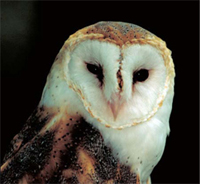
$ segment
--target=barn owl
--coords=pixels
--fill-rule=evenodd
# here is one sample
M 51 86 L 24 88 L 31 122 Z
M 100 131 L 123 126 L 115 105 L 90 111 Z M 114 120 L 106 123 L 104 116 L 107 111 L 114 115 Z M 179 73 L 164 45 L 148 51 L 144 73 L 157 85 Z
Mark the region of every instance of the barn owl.
M 122 22 L 100 22 L 84 28 L 71 35 L 64 44 L 57 56 L 48 76 L 39 104 L 22 129 L 11 141 L 10 149 L 5 156 L 1 170 L 3 183 L 79 183 L 84 184 L 95 183 L 122 183 L 151 184 L 150 175 L 163 154 L 167 136 L 170 130 L 169 121 L 174 93 L 174 82 L 175 72 L 170 50 L 166 46 L 165 42 L 150 32 L 136 25 Z

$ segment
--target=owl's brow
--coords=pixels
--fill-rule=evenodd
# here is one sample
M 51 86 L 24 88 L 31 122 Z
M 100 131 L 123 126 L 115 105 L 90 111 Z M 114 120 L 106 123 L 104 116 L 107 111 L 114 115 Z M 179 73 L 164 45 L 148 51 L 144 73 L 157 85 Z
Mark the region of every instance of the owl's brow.
M 101 64 L 95 60 L 90 60 L 88 61 L 84 61 L 85 64 L 92 64 L 97 66 L 98 67 L 102 68 L 102 72 L 104 70 L 103 65 L 104 64 Z
M 84 61 L 85 64 L 94 64 L 95 65 L 103 68 L 103 67 L 98 61 L 94 60 L 87 60 L 89 61 Z

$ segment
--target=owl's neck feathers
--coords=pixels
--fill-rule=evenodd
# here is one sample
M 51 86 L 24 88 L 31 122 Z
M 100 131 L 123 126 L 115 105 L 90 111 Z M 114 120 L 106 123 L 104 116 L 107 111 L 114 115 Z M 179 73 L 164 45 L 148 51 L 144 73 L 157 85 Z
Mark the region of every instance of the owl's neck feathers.
M 62 107 L 60 109 L 56 108 L 50 110 L 54 111 L 57 117 L 68 116 L 67 114 L 70 114 L 76 117 L 77 112 L 82 112 L 81 116 L 89 123 L 96 127 L 99 130 L 103 137 L 106 145 L 110 146 L 115 157 L 119 159 L 121 163 L 131 167 L 134 172 L 139 173 L 142 182 L 146 181 L 151 173 L 155 165 L 157 164 L 161 157 L 164 149 L 166 136 L 169 132 L 169 118 L 171 110 L 172 94 L 167 94 L 165 99 L 163 103 L 163 108 L 159 109 L 157 113 L 147 122 L 142 123 L 132 127 L 126 128 L 122 130 L 117 130 L 112 128 L 108 128 L 101 124 L 94 118 L 88 115 L 88 112 L 84 108 L 81 101 L 77 97 L 77 96 L 72 89 L 66 87 L 65 90 L 68 95 L 67 101 L 63 104 L 63 99 L 59 99 L 59 93 L 55 94 L 55 98 L 57 98 L 57 103 L 59 102 L 62 103 Z M 45 105 L 46 98 L 45 100 L 45 96 L 40 103 Z M 76 108 L 73 108 L 73 104 L 76 104 Z M 53 103 L 54 106 L 59 105 L 59 104 Z M 52 119 L 52 126 L 54 126 Z M 46 103 L 47 106 L 51 105 Z M 173 93 L 173 91 L 170 92 Z

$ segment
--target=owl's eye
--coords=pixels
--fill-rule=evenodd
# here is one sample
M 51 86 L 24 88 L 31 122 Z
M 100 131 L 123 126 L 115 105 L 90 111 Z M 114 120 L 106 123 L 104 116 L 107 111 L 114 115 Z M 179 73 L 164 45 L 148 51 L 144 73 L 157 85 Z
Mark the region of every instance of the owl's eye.
M 133 81 L 134 83 L 138 81 L 138 82 L 142 82 L 146 80 L 148 78 L 149 74 L 148 70 L 144 69 L 142 69 L 134 73 L 133 77 Z
M 101 71 L 101 67 L 91 64 L 88 64 L 87 62 L 87 69 L 92 73 L 96 75 L 99 75 L 97 74 L 101 73 L 102 69 Z
M 95 65 L 87 63 L 86 66 L 87 64 L 87 68 L 92 74 L 96 75 L 100 82 L 102 83 L 103 78 L 103 74 L 102 67 L 100 66 Z

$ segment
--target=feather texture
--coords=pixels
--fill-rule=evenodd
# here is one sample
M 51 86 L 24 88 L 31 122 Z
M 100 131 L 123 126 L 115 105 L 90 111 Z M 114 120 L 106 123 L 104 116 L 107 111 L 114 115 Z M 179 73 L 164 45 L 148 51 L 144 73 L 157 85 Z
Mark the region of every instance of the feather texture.
M 166 46 L 165 42 L 153 34 L 138 26 L 131 24 L 119 22 L 100 22 L 82 29 L 70 36 L 61 49 L 57 56 L 49 74 L 37 109 L 30 117 L 20 133 L 15 136 L 10 146 L 10 150 L 4 158 L 4 163 L 1 168 L 2 176 L 2 183 L 102 183 L 124 183 L 147 184 L 151 183 L 150 175 L 154 168 L 161 158 L 165 147 L 166 138 L 170 131 L 169 122 L 174 93 L 174 66 L 171 56 L 171 52 Z M 88 64 L 102 67 L 101 81 L 95 73 L 88 70 Z M 134 81 L 134 74 L 142 69 L 149 73 L 144 80 Z

